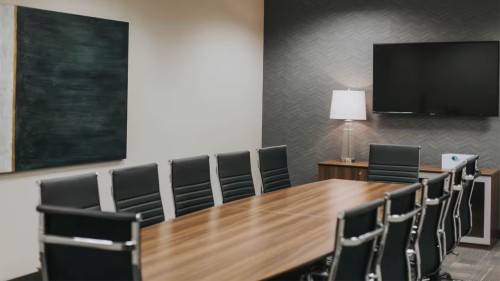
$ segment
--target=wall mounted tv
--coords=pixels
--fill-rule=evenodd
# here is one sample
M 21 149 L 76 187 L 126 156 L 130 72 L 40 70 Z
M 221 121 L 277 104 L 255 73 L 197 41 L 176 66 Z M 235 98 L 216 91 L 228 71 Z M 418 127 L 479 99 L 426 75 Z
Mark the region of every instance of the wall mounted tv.
M 431 43 L 379 44 L 374 44 L 373 73 L 373 113 L 393 113 L 439 115 L 499 116 L 499 41 L 485 41 L 483 42 L 453 42 Z

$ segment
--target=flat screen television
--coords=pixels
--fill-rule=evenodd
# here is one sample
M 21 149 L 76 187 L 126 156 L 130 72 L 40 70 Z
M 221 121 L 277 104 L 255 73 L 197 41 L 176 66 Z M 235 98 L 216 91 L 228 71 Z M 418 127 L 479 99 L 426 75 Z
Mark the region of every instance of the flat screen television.
M 440 115 L 455 115 L 498 116 L 499 112 L 499 41 L 485 41 L 483 42 L 453 42 L 431 43 L 377 44 L 373 45 L 373 113 L 394 113 Z

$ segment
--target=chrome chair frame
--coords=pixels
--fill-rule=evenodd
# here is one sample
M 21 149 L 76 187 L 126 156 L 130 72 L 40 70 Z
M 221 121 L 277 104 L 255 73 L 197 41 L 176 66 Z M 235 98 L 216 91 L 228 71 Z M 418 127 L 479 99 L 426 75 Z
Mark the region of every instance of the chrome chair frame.
M 459 233 L 460 235 L 460 239 L 464 236 L 468 235 L 472 229 L 473 224 L 472 215 L 472 195 L 474 190 L 474 186 L 477 178 L 479 177 L 481 173 L 479 168 L 478 167 L 478 161 L 479 155 L 475 155 L 466 160 L 466 164 L 470 161 L 474 161 L 474 174 L 468 174 L 467 167 L 463 170 L 465 171 L 463 178 L 463 181 L 468 182 L 470 182 L 471 187 L 470 196 L 467 203 L 468 204 L 468 208 L 470 220 L 470 226 L 469 224 L 470 229 L 468 234 L 462 235 L 461 230 L 461 228 Z M 463 194 L 463 189 L 460 195 L 462 198 Z
M 42 211 L 39 215 L 39 229 L 38 233 L 39 247 L 39 252 L 42 269 L 42 280 L 49 281 L 45 248 L 45 244 L 53 244 L 69 246 L 89 248 L 110 251 L 130 251 L 132 259 L 131 262 L 133 266 L 133 281 L 141 281 L 141 262 L 140 231 L 140 226 L 141 214 L 139 213 L 135 214 L 135 221 L 131 223 L 131 240 L 123 242 L 116 242 L 109 240 L 79 237 L 69 237 L 45 234 L 45 215 Z M 93 213 L 97 211 L 89 211 Z
M 419 241 L 423 224 L 425 218 L 427 202 L 428 198 L 428 192 L 427 179 L 422 180 L 422 188 L 420 204 L 421 210 L 420 217 L 418 222 L 418 226 L 416 231 L 415 240 L 415 254 L 417 279 L 418 281 L 421 276 L 421 271 L 420 267 L 421 263 L 421 257 L 420 250 L 418 246 Z M 418 205 L 418 201 L 416 204 Z M 415 224 L 415 220 L 414 223 L 412 224 Z
M 453 212 L 453 217 L 452 221 L 453 225 L 453 234 L 455 238 L 455 242 L 450 251 L 451 253 L 456 246 L 457 246 L 460 239 L 460 234 L 461 225 L 460 214 L 459 210 L 461 198 L 463 187 L 463 180 L 465 176 L 466 172 L 465 166 L 466 162 L 464 161 L 451 170 L 451 174 L 449 187 L 447 191 L 449 195 L 446 205 L 441 227 L 443 231 L 442 234 L 444 238 L 443 257 L 448 253 L 446 243 L 447 239 L 451 234 L 446 233 L 445 229 L 446 217 L 450 211 Z M 455 178 L 458 170 L 462 169 L 461 170 L 462 176 L 461 175 L 462 180 L 459 184 L 455 184 Z M 454 206 L 449 206 L 451 205 L 451 201 L 455 192 L 459 192 Z
M 419 246 L 421 236 L 421 232 L 423 228 L 423 224 L 425 220 L 427 206 L 435 206 L 440 204 L 448 199 L 450 195 L 446 190 L 450 183 L 450 175 L 448 172 L 447 178 L 444 182 L 444 187 L 443 185 L 444 192 L 442 196 L 438 198 L 428 198 L 428 185 L 429 179 L 423 179 L 422 182 L 421 205 L 422 211 L 419 220 L 415 242 L 416 269 L 417 279 L 415 280 L 422 280 L 421 263 L 422 259 Z M 439 252 L 439 259 L 441 263 L 444 259 L 444 256 L 442 250 L 444 247 L 443 234 L 444 232 L 442 228 L 443 223 L 445 215 L 445 208 L 441 208 L 438 221 L 438 227 L 436 233 L 436 237 L 438 242 Z
M 437 199 L 428 199 L 427 201 L 427 205 L 437 205 L 442 201 L 448 200 L 449 196 L 450 197 L 449 193 L 445 192 L 445 193 L 441 198 Z M 440 227 L 437 234 L 438 236 L 439 245 L 440 249 L 444 249 L 444 237 L 442 234 L 443 232 L 442 227 Z M 439 221 L 439 225 L 442 225 L 444 220 L 445 209 L 444 207 L 441 211 L 440 219 Z M 440 253 L 440 260 L 442 261 L 444 260 L 444 256 L 441 250 Z
M 415 225 L 416 217 L 422 210 L 422 206 L 418 202 L 418 196 L 415 196 L 415 209 L 409 212 L 402 214 L 397 214 L 391 215 L 391 193 L 385 193 L 384 217 L 383 228 L 383 232 L 378 251 L 376 265 L 376 275 L 379 277 L 376 279 L 384 280 L 381 271 L 381 266 L 385 245 L 386 247 L 386 241 L 388 234 L 390 223 L 400 223 L 412 219 L 411 225 Z M 405 255 L 408 275 L 406 280 L 411 280 L 411 264 L 408 255 Z M 407 250 L 409 249 L 411 240 L 411 230 L 408 234 L 408 241 L 406 246 Z M 422 186 L 420 183 L 417 183 L 406 186 L 411 187 L 418 185 L 421 190 Z
M 377 246 L 377 239 L 383 235 L 384 231 L 384 226 L 378 217 L 377 222 L 378 228 L 375 230 L 366 233 L 360 236 L 355 237 L 345 238 L 343 235 L 345 227 L 345 211 L 340 211 L 338 217 L 337 232 L 335 248 L 333 256 L 333 259 L 328 280 L 329 281 L 335 280 L 342 251 L 342 247 L 349 247 L 358 246 L 369 241 L 373 240 L 372 245 L 372 250 L 368 265 L 366 271 L 368 273 L 365 280 L 369 280 L 371 277 L 369 272 L 371 267 L 376 250 Z M 377 213 L 380 213 L 382 206 L 377 207 Z

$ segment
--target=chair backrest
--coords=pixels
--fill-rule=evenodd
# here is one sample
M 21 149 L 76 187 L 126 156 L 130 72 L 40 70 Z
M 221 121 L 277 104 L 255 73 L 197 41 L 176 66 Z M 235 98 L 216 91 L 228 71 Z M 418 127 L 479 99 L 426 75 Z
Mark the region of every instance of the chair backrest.
M 156 163 L 149 164 L 113 170 L 110 171 L 112 179 L 112 191 L 117 212 L 124 212 L 141 213 L 142 217 L 141 226 L 146 227 L 161 222 L 165 220 L 164 213 L 159 186 L 158 167 Z
M 446 250 L 446 254 L 450 253 L 458 243 L 460 238 L 460 231 L 461 227 L 460 222 L 459 207 L 460 205 L 461 193 L 463 186 L 463 180 L 465 173 L 466 162 L 464 161 L 451 170 L 451 182 L 448 190 L 450 197 L 446 204 L 444 224 L 444 232 L 445 240 L 446 244 L 444 248 Z
M 287 148 L 284 144 L 283 146 L 277 146 L 269 147 L 258 149 L 259 159 L 259 168 L 262 180 L 262 192 L 265 193 L 273 191 L 291 187 L 291 183 L 288 169 L 287 156 Z
M 210 172 L 209 155 L 189 158 L 170 160 L 171 170 L 171 181 L 175 206 L 175 212 L 177 217 L 214 206 L 214 202 L 210 176 Z
M 101 210 L 98 187 L 97 173 L 90 173 L 81 175 L 45 180 L 40 181 L 39 183 L 41 195 L 41 204 L 82 209 L 97 210 L 97 211 Z
M 141 280 L 140 257 L 140 215 L 129 213 L 110 213 L 62 207 L 48 206 L 41 205 L 36 208 L 40 214 L 39 238 L 43 280 Z
M 251 170 L 251 166 L 250 151 L 241 151 L 243 152 L 224 153 L 215 155 L 217 162 L 217 172 L 219 179 L 222 192 L 223 202 L 226 203 L 255 195 L 254 185 Z
M 383 144 L 369 144 L 369 160 L 367 177 L 369 181 L 396 182 L 407 183 L 417 183 L 419 179 L 420 146 Z
M 478 163 L 479 161 L 479 155 L 474 155 L 466 160 L 466 170 L 467 180 L 472 180 L 480 176 L 480 171 Z M 472 176 L 474 178 L 469 178 Z
M 386 193 L 384 211 L 384 233 L 380 243 L 377 263 L 380 267 L 381 280 L 411 280 L 411 271 L 410 262 L 407 255 L 407 251 L 409 247 L 412 228 L 415 223 L 415 219 L 421 208 L 417 203 L 417 193 L 421 188 L 421 183 L 416 183 L 392 192 Z
M 370 273 L 373 258 L 377 240 L 383 234 L 383 227 L 381 223 L 378 219 L 378 215 L 383 205 L 383 200 L 379 199 L 359 207 L 341 212 L 340 213 L 337 220 L 336 241 L 333 261 L 330 272 L 329 281 L 336 280 L 367 280 Z
M 479 155 L 476 155 L 466 160 L 466 170 L 464 179 L 463 186 L 460 197 L 461 197 L 459 210 L 461 230 L 460 231 L 460 237 L 468 235 L 472 229 L 472 209 L 471 200 L 474 187 L 475 180 L 480 174 L 480 170 L 478 169 L 478 165 Z
M 439 271 L 444 258 L 442 250 L 444 242 L 442 238 L 441 231 L 442 221 L 444 217 L 445 204 L 449 196 L 447 190 L 449 185 L 449 181 L 450 174 L 446 172 L 429 179 L 422 180 L 423 187 L 422 196 L 422 212 L 419 220 L 419 224 L 415 241 L 415 246 L 417 261 L 417 281 L 422 277 L 431 276 Z

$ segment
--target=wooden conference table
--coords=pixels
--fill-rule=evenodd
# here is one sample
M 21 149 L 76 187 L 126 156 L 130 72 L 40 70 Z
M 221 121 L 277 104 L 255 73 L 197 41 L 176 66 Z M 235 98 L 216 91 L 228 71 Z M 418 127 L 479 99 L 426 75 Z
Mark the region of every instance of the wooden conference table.
M 207 209 L 142 229 L 142 280 L 259 280 L 271 277 L 302 265 L 333 252 L 336 221 L 336 217 L 339 211 L 357 206 L 375 199 L 384 197 L 384 193 L 398 189 L 406 185 L 333 179 L 298 186 L 236 201 Z

